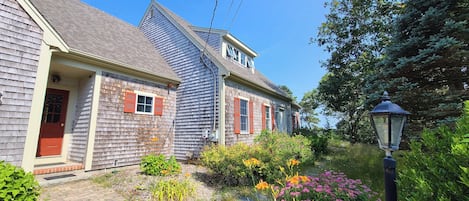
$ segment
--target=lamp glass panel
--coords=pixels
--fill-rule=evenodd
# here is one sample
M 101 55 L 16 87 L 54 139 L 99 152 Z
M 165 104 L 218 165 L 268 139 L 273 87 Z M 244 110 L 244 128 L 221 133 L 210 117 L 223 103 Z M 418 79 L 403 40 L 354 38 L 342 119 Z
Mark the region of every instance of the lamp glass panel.
M 398 150 L 401 137 L 404 126 L 406 120 L 406 116 L 402 115 L 392 115 L 391 117 L 392 135 L 391 148 L 394 150 Z
M 388 133 L 389 131 L 388 122 L 388 118 L 389 118 L 387 114 L 374 114 L 372 117 L 376 132 L 377 132 L 380 148 L 385 149 L 387 149 L 389 146 L 389 141 L 390 141 Z

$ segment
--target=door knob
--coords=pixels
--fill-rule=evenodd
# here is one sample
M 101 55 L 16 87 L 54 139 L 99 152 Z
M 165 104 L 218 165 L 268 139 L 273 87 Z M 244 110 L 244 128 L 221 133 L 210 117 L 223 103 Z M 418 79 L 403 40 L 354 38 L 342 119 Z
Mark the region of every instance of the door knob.
M 61 123 L 60 126 L 63 127 L 64 127 L 64 123 Z

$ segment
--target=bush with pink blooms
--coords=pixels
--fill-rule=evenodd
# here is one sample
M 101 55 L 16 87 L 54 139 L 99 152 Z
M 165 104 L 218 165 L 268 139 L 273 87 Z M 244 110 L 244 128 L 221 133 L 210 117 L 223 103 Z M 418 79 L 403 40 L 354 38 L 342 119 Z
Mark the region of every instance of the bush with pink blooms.
M 288 178 L 284 186 L 282 187 L 272 187 L 271 189 L 276 200 L 283 200 L 287 201 L 294 200 L 303 200 L 326 201 L 358 201 L 381 200 L 375 198 L 377 193 L 370 191 L 372 190 L 361 182 L 362 181 L 347 178 L 345 174 L 330 171 L 326 171 L 317 177 L 305 176 L 298 176 L 298 175 Z

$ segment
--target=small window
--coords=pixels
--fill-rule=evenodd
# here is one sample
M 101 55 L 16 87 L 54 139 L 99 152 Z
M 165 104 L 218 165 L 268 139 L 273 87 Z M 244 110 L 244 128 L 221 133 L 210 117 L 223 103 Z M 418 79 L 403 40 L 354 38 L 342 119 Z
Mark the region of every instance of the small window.
M 247 133 L 248 131 L 249 126 L 248 123 L 248 101 L 243 99 L 240 99 L 240 122 L 241 126 L 240 126 L 242 134 L 243 133 Z
M 226 56 L 230 58 L 233 58 L 234 54 L 233 47 L 231 45 L 227 45 Z
M 244 66 L 246 66 L 246 55 L 245 54 L 241 52 L 241 54 L 240 63 Z
M 265 121 L 266 129 L 271 130 L 271 111 L 269 106 L 265 106 Z
M 239 62 L 240 59 L 239 58 L 240 56 L 239 55 L 240 51 L 238 49 L 234 49 L 234 53 L 233 58 L 234 60 Z
M 251 68 L 255 67 L 254 66 L 254 62 L 252 58 L 248 57 L 247 58 L 246 67 Z
M 155 96 L 151 94 L 144 93 L 126 92 L 125 91 L 124 102 L 124 112 L 126 113 L 149 114 L 153 114 L 157 116 L 162 116 L 163 114 L 164 104 L 164 98 Z
M 139 95 L 137 97 L 137 105 L 136 112 L 146 113 L 151 114 L 153 114 L 153 97 L 149 96 Z

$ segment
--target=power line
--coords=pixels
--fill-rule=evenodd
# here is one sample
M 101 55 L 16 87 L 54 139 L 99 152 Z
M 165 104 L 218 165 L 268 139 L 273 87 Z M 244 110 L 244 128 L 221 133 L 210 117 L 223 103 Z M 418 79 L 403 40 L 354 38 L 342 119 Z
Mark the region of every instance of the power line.
M 236 19 L 237 16 L 241 6 L 243 2 L 243 0 L 241 0 L 236 10 L 235 15 L 234 15 L 232 20 L 230 24 L 227 29 L 227 30 L 231 30 L 230 29 Z
M 205 52 L 207 44 L 209 40 L 209 36 L 210 37 L 213 24 L 214 19 L 216 12 L 216 11 L 218 4 L 218 0 L 215 0 L 215 3 L 211 19 L 210 24 L 210 25 L 207 37 L 206 38 L 205 44 L 203 49 L 201 53 L 201 58 Z

